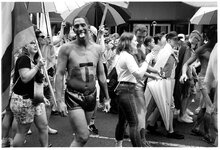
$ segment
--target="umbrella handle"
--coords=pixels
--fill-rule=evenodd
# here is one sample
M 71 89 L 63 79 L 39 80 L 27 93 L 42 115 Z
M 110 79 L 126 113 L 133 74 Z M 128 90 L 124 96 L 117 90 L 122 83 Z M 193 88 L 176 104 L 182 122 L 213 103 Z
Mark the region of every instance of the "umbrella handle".
M 108 4 L 105 4 L 105 8 L 104 11 L 101 22 L 100 26 L 102 26 L 104 23 L 106 17 L 107 11 L 108 7 L 107 9 L 108 5 L 107 7 Z

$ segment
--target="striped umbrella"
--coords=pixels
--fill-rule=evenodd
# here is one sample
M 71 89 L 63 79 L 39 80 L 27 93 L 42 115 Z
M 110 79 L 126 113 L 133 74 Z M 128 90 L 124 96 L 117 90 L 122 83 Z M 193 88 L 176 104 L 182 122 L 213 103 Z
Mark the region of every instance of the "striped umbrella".
M 217 24 L 217 8 L 213 7 L 215 8 L 210 7 L 212 8 L 200 8 L 196 13 L 190 20 L 191 23 L 193 24 L 202 25 L 206 25 Z
M 64 18 L 64 20 L 68 22 L 72 22 L 75 17 L 78 16 L 84 16 L 88 18 L 89 24 L 90 24 L 98 28 L 100 25 L 105 24 L 110 27 L 112 26 L 116 26 L 124 23 L 130 18 L 130 14 L 127 9 L 113 4 L 101 2 L 93 2 L 91 3 L 87 3 L 84 5 L 72 11 L 69 15 Z

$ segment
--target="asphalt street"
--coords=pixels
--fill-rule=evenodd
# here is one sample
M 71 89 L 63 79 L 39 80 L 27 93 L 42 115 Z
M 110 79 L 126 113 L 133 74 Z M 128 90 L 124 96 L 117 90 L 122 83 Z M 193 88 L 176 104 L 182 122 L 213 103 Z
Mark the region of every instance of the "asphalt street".
M 202 140 L 202 137 L 194 136 L 190 134 L 191 129 L 194 124 L 181 123 L 176 120 L 178 119 L 174 119 L 174 123 L 175 131 L 177 131 L 185 136 L 185 138 L 181 140 L 174 139 L 170 139 L 165 136 L 166 133 L 163 127 L 160 128 L 161 135 L 153 135 L 149 134 L 145 137 L 151 144 L 154 147 L 214 147 Z M 106 113 L 99 109 L 98 108 L 95 124 L 99 131 L 99 135 L 90 134 L 90 138 L 85 147 L 114 147 L 114 141 L 115 143 L 114 135 L 118 117 L 117 114 Z M 73 132 L 70 126 L 69 122 L 68 117 L 61 117 L 56 115 L 52 115 L 49 123 L 51 127 L 58 130 L 58 134 L 49 136 L 49 143 L 51 143 L 53 147 L 69 147 L 70 144 L 73 138 Z M 34 124 L 31 128 L 33 132 L 31 135 L 27 135 L 26 142 L 24 146 L 27 147 L 39 147 L 40 145 L 38 139 L 37 130 Z M 131 143 L 129 139 L 125 139 L 123 143 L 123 147 L 132 147 Z M 196 107 L 195 104 L 191 104 L 191 108 Z

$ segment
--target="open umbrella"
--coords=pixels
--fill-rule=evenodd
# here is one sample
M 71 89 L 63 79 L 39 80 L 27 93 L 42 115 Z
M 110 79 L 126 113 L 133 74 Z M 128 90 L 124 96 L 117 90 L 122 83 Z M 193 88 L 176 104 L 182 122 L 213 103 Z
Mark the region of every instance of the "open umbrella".
M 65 18 L 64 19 L 65 21 L 72 22 L 75 17 L 78 16 L 86 16 L 90 24 L 98 28 L 103 23 L 110 27 L 111 26 L 117 26 L 117 25 L 125 23 L 130 17 L 130 14 L 127 9 L 119 6 L 108 3 L 100 2 L 93 2 L 91 3 L 87 3 L 84 5 L 74 10 Z
M 167 130 L 169 129 L 169 125 L 170 111 L 171 103 L 173 92 L 172 93 L 174 86 L 174 80 L 166 79 L 162 79 L 157 81 L 155 80 L 148 82 L 148 88 L 154 99 L 156 103 L 160 113 L 162 117 L 162 119 L 164 123 Z
M 206 25 L 217 24 L 217 8 L 213 7 L 215 8 L 211 7 L 212 8 L 206 8 L 202 7 L 203 8 L 200 8 L 190 20 L 191 23 L 193 24 L 202 25 Z

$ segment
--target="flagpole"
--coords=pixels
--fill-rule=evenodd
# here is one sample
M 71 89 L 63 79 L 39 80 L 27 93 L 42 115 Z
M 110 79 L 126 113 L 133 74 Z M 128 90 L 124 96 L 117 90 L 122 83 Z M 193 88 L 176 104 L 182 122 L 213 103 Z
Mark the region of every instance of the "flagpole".
M 43 66 L 44 73 L 46 77 L 46 79 L 49 85 L 49 88 L 51 92 L 54 102 L 54 103 L 57 108 L 56 98 L 55 97 L 54 90 L 53 89 L 50 81 L 49 78 L 46 67 L 47 66 Z M 42 60 L 43 57 L 41 51 L 38 44 L 38 41 L 36 40 L 37 47 L 39 55 Z
M 47 22 L 46 14 L 45 9 L 45 5 L 43 1 L 42 3 L 43 11 L 45 18 L 46 28 L 47 32 L 47 36 L 48 38 L 49 34 Z

